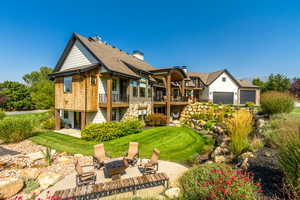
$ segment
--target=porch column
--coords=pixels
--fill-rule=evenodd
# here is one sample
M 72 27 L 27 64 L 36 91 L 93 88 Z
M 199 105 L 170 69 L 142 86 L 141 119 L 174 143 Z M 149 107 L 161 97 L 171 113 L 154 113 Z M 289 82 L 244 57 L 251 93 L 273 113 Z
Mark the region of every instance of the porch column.
M 167 115 L 167 124 L 171 123 L 170 122 L 171 106 L 171 74 L 170 72 L 167 76 L 167 89 L 166 87 L 167 91 L 166 90 L 167 94 L 167 98 L 166 107 L 167 113 L 166 111 Z
M 107 121 L 112 121 L 112 80 L 111 76 L 107 78 Z
M 84 129 L 84 128 L 86 124 L 86 112 L 81 112 L 81 123 L 80 121 L 81 125 L 80 128 L 83 129 Z
M 55 130 L 57 130 L 61 129 L 61 125 L 60 110 L 59 109 L 55 109 Z

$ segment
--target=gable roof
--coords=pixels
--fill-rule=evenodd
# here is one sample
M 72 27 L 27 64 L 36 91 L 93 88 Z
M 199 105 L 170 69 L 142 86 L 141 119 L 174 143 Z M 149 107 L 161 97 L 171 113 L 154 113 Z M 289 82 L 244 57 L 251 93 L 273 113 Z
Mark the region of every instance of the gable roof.
M 233 77 L 229 72 L 228 70 L 224 69 L 214 72 L 208 73 L 192 72 L 188 72 L 188 76 L 191 77 L 197 77 L 201 79 L 204 84 L 209 85 L 215 81 L 223 72 L 227 73 L 238 86 L 244 88 L 259 88 L 259 86 L 254 85 L 251 83 L 245 80 L 238 80 Z
M 74 33 L 69 41 L 67 46 L 63 54 L 59 60 L 55 68 L 54 72 L 58 72 L 65 60 L 68 53 L 76 40 L 80 41 L 84 46 L 108 71 L 115 72 L 135 77 L 141 77 L 136 73 L 128 65 L 128 64 L 138 70 L 147 72 L 148 71 L 158 69 L 153 67 L 146 62 L 135 57 L 123 51 L 103 42 L 103 41 L 98 40 L 90 38 L 87 38 L 78 34 Z
M 209 85 L 215 80 L 224 72 L 226 71 L 227 73 L 227 70 L 223 69 L 224 70 L 220 70 L 215 72 L 209 73 L 193 72 L 188 72 L 188 76 L 193 77 L 197 77 L 201 79 L 204 84 Z

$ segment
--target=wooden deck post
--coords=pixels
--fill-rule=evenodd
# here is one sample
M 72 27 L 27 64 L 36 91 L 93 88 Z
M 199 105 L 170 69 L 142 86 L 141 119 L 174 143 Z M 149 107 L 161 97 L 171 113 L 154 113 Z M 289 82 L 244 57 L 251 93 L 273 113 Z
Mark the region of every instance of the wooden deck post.
M 82 110 L 81 115 L 81 123 L 80 121 L 81 125 L 80 128 L 81 130 L 84 129 L 84 128 L 86 124 L 86 112 L 83 112 Z
M 61 129 L 61 125 L 60 110 L 59 109 L 55 109 L 55 130 L 57 130 Z
M 107 121 L 112 121 L 112 80 L 111 76 L 107 78 Z
M 167 124 L 171 123 L 170 122 L 171 110 L 171 73 L 169 72 L 167 76 L 167 82 L 166 80 L 167 88 L 166 86 L 167 92 L 166 90 L 167 94 L 167 100 L 166 104 L 167 116 Z

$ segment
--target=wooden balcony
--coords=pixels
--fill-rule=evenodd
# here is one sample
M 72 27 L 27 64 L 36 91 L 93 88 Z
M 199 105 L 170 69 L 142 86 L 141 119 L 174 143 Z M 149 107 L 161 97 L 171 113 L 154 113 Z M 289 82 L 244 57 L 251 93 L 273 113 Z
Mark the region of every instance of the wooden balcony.
M 182 96 L 179 96 L 175 97 L 171 97 L 171 99 L 170 104 L 173 105 L 185 105 L 189 104 L 189 100 L 188 97 Z M 153 98 L 153 104 L 158 105 L 162 105 L 166 104 L 167 100 L 167 97 L 155 96 Z
M 128 107 L 129 105 L 129 95 L 117 94 L 112 94 L 111 98 L 112 100 L 112 106 L 113 108 L 118 107 Z M 107 100 L 108 102 L 107 94 L 99 94 L 99 107 L 107 107 L 107 102 L 108 104 Z

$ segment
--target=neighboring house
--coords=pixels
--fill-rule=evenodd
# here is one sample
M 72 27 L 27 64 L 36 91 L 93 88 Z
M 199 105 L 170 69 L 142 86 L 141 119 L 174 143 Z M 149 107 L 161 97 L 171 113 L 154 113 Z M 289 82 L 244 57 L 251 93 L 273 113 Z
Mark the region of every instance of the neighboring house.
M 208 101 L 217 104 L 233 104 L 235 105 L 240 104 L 244 104 L 247 102 L 252 102 L 259 106 L 260 98 L 260 91 L 259 87 L 252 84 L 247 81 L 243 80 L 238 80 L 233 77 L 226 69 L 210 73 L 189 72 L 187 73 L 189 77 L 198 77 L 202 82 L 205 86 L 201 93 L 199 97 L 200 101 Z
M 136 117 L 143 119 L 150 113 L 163 113 L 167 115 L 168 122 L 174 118 L 178 118 L 179 114 L 188 103 L 195 101 L 205 100 L 217 103 L 232 103 L 236 104 L 252 100 L 258 104 L 259 94 L 259 88 L 253 86 L 249 83 L 237 81 L 225 70 L 209 74 L 197 73 L 186 73 L 187 69 L 185 66 L 179 67 L 178 66 L 162 68 L 156 68 L 144 61 L 144 55 L 139 51 L 134 51 L 133 54 L 129 54 L 119 49 L 104 42 L 97 37 L 87 38 L 77 34 L 73 34 L 66 47 L 53 72 L 50 77 L 55 83 L 55 99 L 56 129 L 60 129 L 61 121 L 62 120 L 71 127 L 81 129 L 88 123 L 94 122 L 117 121 L 125 118 Z M 231 92 L 233 92 L 233 102 L 228 100 Z M 253 100 L 252 91 L 256 91 L 255 101 Z M 223 77 L 228 79 L 224 81 Z

